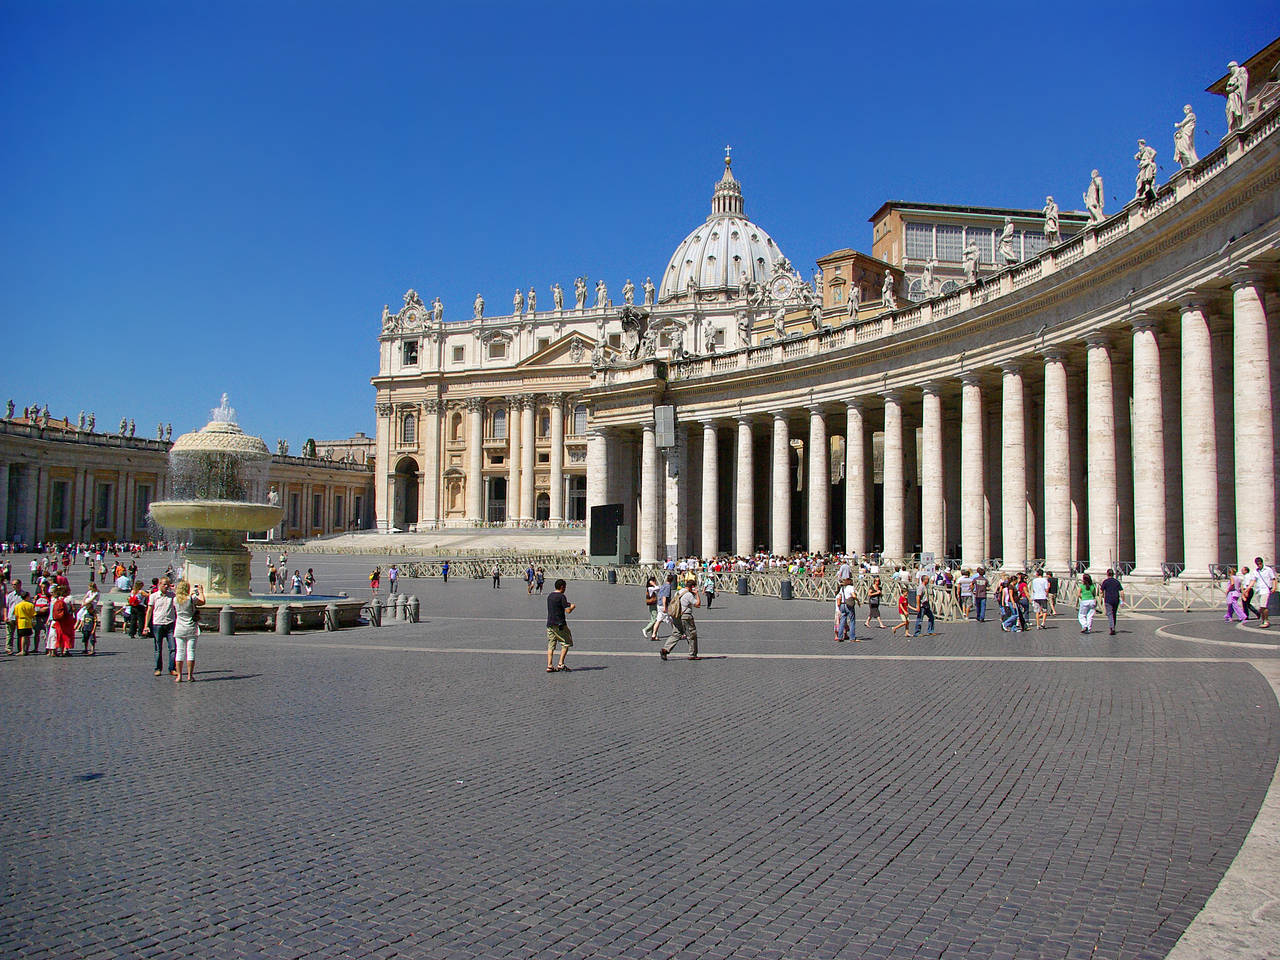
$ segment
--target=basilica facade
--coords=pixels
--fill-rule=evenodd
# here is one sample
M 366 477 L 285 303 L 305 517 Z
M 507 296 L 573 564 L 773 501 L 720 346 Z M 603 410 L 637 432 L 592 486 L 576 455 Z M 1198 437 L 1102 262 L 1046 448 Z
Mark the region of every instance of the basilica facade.
M 396 315 L 384 308 L 377 387 L 376 512 L 381 528 L 583 522 L 595 505 L 616 504 L 641 563 L 673 555 L 843 550 L 902 558 L 917 553 L 1019 569 L 1042 560 L 1056 571 L 1118 567 L 1143 578 L 1208 577 L 1211 566 L 1276 554 L 1278 277 L 1280 266 L 1280 86 L 1274 80 L 1273 46 L 1243 65 L 1261 79 L 1229 86 L 1227 137 L 1178 156 L 1181 168 L 1163 185 L 1150 181 L 1140 147 L 1137 196 L 1117 211 L 1103 211 L 1100 174 L 1084 193 L 1089 215 L 1063 215 L 1063 226 L 947 283 L 909 288 L 900 265 L 849 251 L 820 260 L 825 272 L 806 282 L 767 233 L 745 218 L 742 192 L 727 158 L 708 216 L 677 248 L 657 284 L 627 285 L 617 305 L 599 281 L 591 304 L 581 277 L 571 305 L 553 287 L 551 311 L 536 309 L 536 292 L 516 294 L 510 314 L 489 319 L 478 296 L 472 320 L 447 322 L 411 290 Z M 838 296 L 826 267 L 844 267 Z M 988 230 L 994 253 L 1006 239 Z

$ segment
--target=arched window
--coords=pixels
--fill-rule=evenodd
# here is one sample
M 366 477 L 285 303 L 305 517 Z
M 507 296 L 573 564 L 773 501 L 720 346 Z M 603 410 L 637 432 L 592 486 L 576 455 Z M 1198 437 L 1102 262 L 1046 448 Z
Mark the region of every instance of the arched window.
M 411 444 L 416 442 L 416 419 L 414 413 L 407 413 L 403 416 L 401 432 L 401 442 L 407 444 Z
M 587 409 L 585 404 L 579 404 L 575 406 L 573 411 L 572 434 L 576 436 L 586 435 L 587 429 Z
M 450 439 L 453 441 L 461 441 L 463 438 L 463 416 L 461 412 L 454 412 L 450 422 Z
M 491 431 L 490 436 L 494 439 L 505 439 L 507 436 L 507 411 L 503 408 L 498 408 L 492 411 L 491 418 Z
M 551 415 L 549 411 L 544 408 L 539 412 L 538 423 L 538 438 L 546 438 L 550 436 L 551 428 Z

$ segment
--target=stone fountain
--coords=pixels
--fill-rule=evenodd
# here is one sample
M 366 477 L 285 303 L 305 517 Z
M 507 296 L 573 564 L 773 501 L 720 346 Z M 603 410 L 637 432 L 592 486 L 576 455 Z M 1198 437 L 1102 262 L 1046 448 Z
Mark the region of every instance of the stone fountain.
M 175 499 L 153 502 L 149 510 L 156 523 L 170 531 L 190 530 L 190 544 L 186 552 L 185 579 L 203 586 L 209 600 L 250 599 L 251 554 L 245 543 L 246 532 L 268 530 L 280 522 L 284 509 L 266 498 L 266 475 L 271 456 L 263 439 L 243 433 L 224 393 L 207 426 L 179 437 L 170 450 L 170 466 Z

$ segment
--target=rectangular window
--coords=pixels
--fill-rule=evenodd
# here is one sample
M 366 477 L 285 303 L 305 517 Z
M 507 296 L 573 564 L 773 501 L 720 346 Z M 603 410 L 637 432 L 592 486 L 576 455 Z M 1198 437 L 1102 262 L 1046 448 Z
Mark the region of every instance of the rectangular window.
M 342 495 L 335 495 L 333 511 L 333 523 L 336 528 L 342 528 L 344 525 L 344 517 L 343 513 L 344 499 Z
M 353 521 L 359 528 L 363 512 L 363 498 L 361 494 L 354 497 L 353 506 Z
M 1047 241 L 1043 234 L 1039 232 L 1028 232 L 1023 234 L 1023 259 L 1035 258 L 1047 248 Z
M 550 344 L 550 339 L 546 337 L 539 337 L 537 340 L 537 351 L 540 352 L 548 348 Z
M 494 340 L 489 345 L 489 359 L 503 359 L 507 357 L 506 342 L 499 340 Z
M 940 262 L 951 263 L 958 263 L 962 262 L 963 242 L 963 228 L 957 225 L 939 224 L 936 228 L 936 257 Z
M 621 347 L 621 333 L 615 333 L 613 334 L 609 334 L 607 339 L 610 346 L 616 349 Z
M 572 422 L 572 434 L 575 436 L 581 436 L 586 434 L 587 430 L 587 410 L 585 405 L 580 404 L 574 407 Z
M 289 526 L 296 529 L 300 524 L 300 494 L 296 493 L 290 493 L 289 498 Z
M 713 341 L 717 348 L 721 348 L 725 346 L 726 338 L 725 330 L 721 328 L 717 328 L 714 330 Z
M 323 504 L 323 496 L 320 494 L 313 494 L 312 503 L 312 513 L 311 524 L 313 528 L 318 528 L 322 526 L 323 522 L 323 514 L 322 510 Z
M 70 522 L 68 514 L 68 508 L 70 496 L 70 482 L 63 480 L 53 480 L 50 487 L 49 521 L 51 529 L 60 531 L 68 529 Z
M 418 353 L 419 344 L 417 340 L 412 340 L 403 342 L 402 363 L 406 366 L 417 365 L 419 360 Z
M 966 228 L 966 244 L 972 242 L 976 244 L 979 252 L 979 263 L 992 264 L 994 260 L 993 235 L 991 228 L 971 228 Z
M 452 353 L 453 362 L 461 364 L 465 362 L 465 347 L 460 345 L 458 346 L 454 346 Z
M 95 488 L 95 530 L 108 530 L 112 525 L 111 521 L 114 489 L 114 485 L 110 483 L 96 483 Z
M 145 529 L 151 498 L 152 488 L 150 484 L 136 484 L 135 489 L 134 522 L 135 531 Z
M 933 256 L 933 225 L 908 222 L 905 226 L 905 244 L 906 256 L 910 259 L 926 260 Z

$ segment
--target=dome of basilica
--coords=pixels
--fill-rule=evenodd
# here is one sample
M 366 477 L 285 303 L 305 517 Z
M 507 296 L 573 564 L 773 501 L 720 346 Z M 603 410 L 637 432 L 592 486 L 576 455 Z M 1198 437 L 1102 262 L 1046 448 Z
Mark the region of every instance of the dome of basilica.
M 688 235 L 675 250 L 662 276 L 658 296 L 659 303 L 677 301 L 698 293 L 717 292 L 737 293 L 744 271 L 750 281 L 762 286 L 774 273 L 774 263 L 787 260 L 775 242 L 763 229 L 744 217 L 744 203 L 740 184 L 732 175 L 730 157 L 726 154 L 724 174 L 714 189 L 711 215 Z

